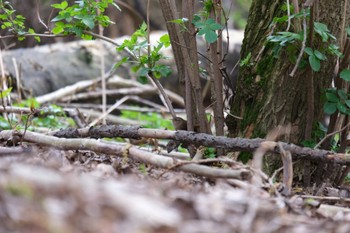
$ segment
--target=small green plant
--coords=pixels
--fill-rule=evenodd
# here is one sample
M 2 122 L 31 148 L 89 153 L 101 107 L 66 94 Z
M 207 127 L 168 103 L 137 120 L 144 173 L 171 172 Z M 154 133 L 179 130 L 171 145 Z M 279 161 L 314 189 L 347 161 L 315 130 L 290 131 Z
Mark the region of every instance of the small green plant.
M 328 88 L 326 92 L 326 97 L 327 101 L 324 105 L 324 112 L 328 114 L 332 114 L 336 112 L 337 110 L 342 114 L 350 115 L 350 101 L 349 96 L 346 90 L 342 89 L 338 90 L 334 88 Z
M 211 159 L 217 158 L 216 157 L 216 149 L 214 148 L 206 148 L 205 152 L 204 153 L 204 158 Z
M 218 38 L 216 31 L 219 30 L 223 29 L 223 26 L 215 22 L 217 21 L 213 20 L 215 19 L 209 18 L 204 21 L 203 21 L 199 15 L 195 15 L 192 21 L 192 22 L 194 25 L 198 30 L 198 35 L 200 36 L 204 36 L 205 40 L 209 43 L 214 43 Z
M 247 56 L 243 59 L 240 61 L 240 67 L 248 67 L 252 65 L 251 60 L 250 62 L 251 58 L 251 52 L 249 52 Z
M 340 57 L 342 56 L 341 52 L 339 51 L 339 47 L 331 42 L 337 40 L 330 32 L 328 28 L 325 24 L 318 22 L 314 22 L 313 30 L 319 37 L 324 44 L 317 49 L 314 49 L 307 47 L 304 51 L 308 59 L 308 63 L 313 71 L 318 72 L 321 68 L 321 61 L 327 60 L 326 54 L 333 55 Z M 274 56 L 278 57 L 280 52 L 282 48 L 287 47 L 288 56 L 291 61 L 295 63 L 296 54 L 301 47 L 304 37 L 303 32 L 293 32 L 286 31 L 282 32 L 278 32 L 275 34 L 267 37 L 267 41 L 274 44 L 273 48 Z M 274 19 L 274 23 L 277 24 L 286 23 L 288 19 L 285 15 Z M 304 15 L 301 11 L 301 13 L 293 15 L 289 18 L 296 18 L 304 17 Z M 305 17 L 309 17 L 310 11 L 307 9 L 305 13 Z M 302 66 L 306 63 L 303 60 L 300 65 Z
M 147 26 L 144 22 L 139 29 L 133 33 L 130 39 L 126 39 L 117 49 L 117 51 L 121 51 L 126 49 L 132 53 L 134 60 L 130 61 L 133 65 L 131 69 L 139 74 L 138 78 L 141 83 L 148 83 L 147 75 L 151 73 L 155 78 L 166 77 L 170 75 L 172 71 L 170 67 L 166 65 L 158 63 L 163 59 L 167 58 L 161 53 L 161 49 L 170 46 L 170 40 L 168 34 L 163 35 L 160 39 L 157 45 L 152 47 L 147 43 Z M 124 57 L 124 58 L 114 66 L 117 68 L 124 63 L 128 62 L 129 58 Z M 151 48 L 148 55 L 147 51 L 149 47 Z
M 27 30 L 24 23 L 25 21 L 25 17 L 16 13 L 16 11 L 12 6 L 9 1 L 6 1 L 0 0 L 0 19 L 1 29 L 6 30 L 7 30 L 13 34 L 17 35 L 19 40 L 21 41 L 25 39 L 25 34 L 33 34 L 35 33 L 34 29 L 30 28 Z M 40 37 L 36 36 L 34 36 L 35 39 L 39 42 L 40 42 Z
M 165 128 L 170 130 L 174 130 L 174 128 L 171 120 L 166 119 L 162 116 L 160 114 L 154 113 L 144 113 L 133 111 L 122 110 L 121 112 L 121 116 L 126 118 L 129 119 L 133 119 L 141 122 L 143 127 L 148 128 L 158 128 L 163 129 Z
M 92 39 L 92 36 L 85 33 L 86 30 L 90 30 L 94 29 L 96 25 L 101 25 L 104 27 L 106 27 L 112 23 L 109 17 L 103 14 L 109 5 L 113 5 L 120 10 L 120 8 L 115 4 L 113 0 L 89 1 L 91 0 L 82 0 L 74 2 L 76 3 L 69 7 L 67 0 L 57 4 L 53 4 L 52 7 L 59 10 L 58 15 L 52 19 L 52 22 L 56 22 L 55 27 L 51 30 L 55 34 L 62 34 L 66 35 L 73 34 L 84 39 Z
M 148 173 L 146 165 L 143 163 L 141 163 L 138 168 L 139 171 L 144 175 L 148 175 Z

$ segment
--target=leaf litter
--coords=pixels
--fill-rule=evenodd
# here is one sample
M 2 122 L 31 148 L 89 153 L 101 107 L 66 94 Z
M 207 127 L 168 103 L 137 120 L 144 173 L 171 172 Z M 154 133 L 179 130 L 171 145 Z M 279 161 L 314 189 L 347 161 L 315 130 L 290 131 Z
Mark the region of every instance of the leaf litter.
M 295 195 L 288 197 L 277 195 L 272 191 L 256 187 L 244 181 L 228 179 L 210 179 L 183 172 L 161 169 L 127 159 L 86 151 L 63 151 L 48 147 L 33 145 L 31 152 L 8 156 L 1 156 L 0 161 L 0 232 L 66 232 L 165 232 L 252 232 L 256 233 L 271 232 L 296 232 L 300 233 L 315 232 L 350 232 L 350 212 L 344 201 L 339 208 L 331 200 L 328 204 L 318 200 Z

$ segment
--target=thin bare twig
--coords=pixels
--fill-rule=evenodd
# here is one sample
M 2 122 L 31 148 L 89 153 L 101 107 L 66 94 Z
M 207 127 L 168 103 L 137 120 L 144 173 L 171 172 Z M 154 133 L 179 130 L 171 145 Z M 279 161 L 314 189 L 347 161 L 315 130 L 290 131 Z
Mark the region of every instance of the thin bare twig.
M 306 16 L 306 11 L 304 8 L 303 13 L 303 31 L 304 35 L 302 43 L 302 47 L 301 49 L 295 65 L 292 71 L 289 76 L 292 77 L 294 77 L 297 70 L 301 61 L 306 46 L 307 34 Z
M 314 149 L 315 149 L 319 148 L 322 143 L 327 139 L 332 136 L 338 133 L 340 133 L 345 130 L 350 126 L 350 121 L 349 123 L 339 130 L 333 132 L 328 134 L 321 140 L 320 141 L 315 147 L 314 145 Z

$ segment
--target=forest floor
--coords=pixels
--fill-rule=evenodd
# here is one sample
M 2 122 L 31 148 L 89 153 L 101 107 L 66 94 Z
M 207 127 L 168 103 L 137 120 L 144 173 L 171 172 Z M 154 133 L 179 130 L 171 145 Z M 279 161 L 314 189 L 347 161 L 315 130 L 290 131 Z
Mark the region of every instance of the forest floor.
M 38 134 L 27 133 L 24 139 L 13 137 L 13 132 L 7 137 L 3 137 L 6 133 L 4 129 L 0 134 L 0 213 L 0 233 L 16 232 L 21 233 L 75 233 L 79 232 L 172 233 L 269 233 L 273 232 L 304 233 L 324 233 L 329 232 L 346 233 L 350 232 L 350 221 L 349 196 L 338 194 L 342 191 L 349 195 L 349 190 L 342 190 L 326 186 L 317 194 L 295 187 L 288 197 L 281 195 L 278 184 L 271 182 L 266 186 L 253 181 L 261 177 L 248 166 L 235 164 L 236 168 L 217 169 L 221 178 L 196 174 L 183 166 L 175 166 L 180 160 L 167 157 L 166 163 L 173 161 L 172 166 L 162 165 L 165 156 L 159 155 L 150 147 L 143 151 L 136 146 L 124 148 L 93 139 L 75 138 L 78 142 L 75 148 L 70 139 L 39 136 L 47 141 L 37 139 Z M 42 110 L 44 116 L 52 114 L 56 117 L 40 119 L 40 128 L 45 123 L 51 124 L 57 117 L 55 109 L 43 110 L 49 103 L 69 103 L 74 100 L 85 100 L 85 109 L 77 105 L 69 105 L 70 111 L 64 110 L 75 122 L 78 128 L 86 127 L 85 118 L 78 124 L 81 115 L 87 114 L 91 120 L 102 117 L 101 111 L 97 111 L 92 114 L 92 110 L 101 109 L 85 99 L 101 97 L 96 85 L 101 79 L 96 79 L 73 84 L 59 83 L 55 86 L 64 87 L 53 94 L 36 97 L 36 101 L 44 107 L 36 110 L 31 103 L 25 108 L 5 108 L 0 106 L 2 112 L 13 110 L 19 120 L 25 115 L 33 121 Z M 112 76 L 107 83 L 111 95 L 116 103 L 110 106 L 111 112 L 117 108 L 121 112 L 122 103 L 128 99 L 149 106 L 142 97 L 136 98 L 137 93 L 150 95 L 158 92 L 152 85 L 142 85 L 131 80 Z M 22 66 L 36 57 L 42 57 L 42 64 L 48 65 L 49 55 L 55 56 L 68 53 L 55 48 L 55 53 L 39 53 L 21 61 Z M 136 124 L 132 119 L 122 119 L 110 114 L 106 119 L 115 125 L 122 124 Z M 233 179 L 232 174 L 241 169 L 254 175 L 250 179 Z M 28 83 L 42 91 L 42 88 L 35 79 L 40 74 L 34 73 Z M 91 48 L 99 52 L 102 48 L 79 42 L 74 48 Z M 69 71 L 68 67 L 76 67 L 64 64 L 69 59 L 59 59 L 61 66 L 60 71 Z M 75 73 L 58 75 L 55 69 L 53 73 L 60 82 Z M 37 66 L 30 62 L 23 71 L 43 72 L 36 70 Z M 199 165 L 203 175 L 207 168 L 220 167 L 216 164 Z M 183 97 L 172 94 L 172 101 L 181 106 Z M 150 105 L 157 113 L 166 111 L 163 106 Z M 12 59 L 7 58 L 4 67 L 11 67 Z M 130 151 L 129 156 L 121 156 L 125 149 Z M 81 67 L 79 73 L 84 70 L 88 73 L 92 72 L 86 68 Z M 57 68 L 57 60 L 53 60 L 52 67 Z M 158 125 L 149 128 L 167 128 Z M 231 178 L 223 178 L 223 173 L 227 177 L 230 172 Z M 24 55 L 19 50 L 18 59 Z M 22 144 L 22 146 L 12 147 L 12 144 Z M 53 82 L 52 76 L 48 78 L 49 83 Z M 30 76 L 23 74 L 27 81 Z M 68 51 L 79 51 L 79 49 L 72 49 Z M 90 78 L 97 76 L 93 73 Z M 77 57 L 73 54 L 68 57 Z M 56 128 L 65 128 L 60 125 Z
M 219 232 L 223 233 L 242 232 L 295 232 L 299 233 L 310 232 L 350 232 L 350 210 L 345 207 L 349 204 L 348 199 L 328 202 L 296 195 L 284 197 L 273 190 L 265 190 L 244 181 L 225 179 L 211 179 L 175 170 L 166 170 L 125 158 L 96 153 L 91 151 L 66 151 L 24 142 L 23 146 L 28 148 L 22 153 L 0 157 L 0 232 L 26 232 L 30 233 L 51 232 L 157 232 L 161 233 L 174 232 Z

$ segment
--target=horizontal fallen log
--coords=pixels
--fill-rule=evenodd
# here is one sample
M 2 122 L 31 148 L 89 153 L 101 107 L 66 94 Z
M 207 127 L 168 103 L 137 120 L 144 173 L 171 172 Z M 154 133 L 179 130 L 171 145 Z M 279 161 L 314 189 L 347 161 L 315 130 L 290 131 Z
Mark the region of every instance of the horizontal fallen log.
M 238 151 L 253 152 L 259 148 L 262 142 L 266 142 L 266 140 L 258 138 L 254 139 L 238 138 L 230 138 L 222 136 L 215 136 L 207 134 L 184 131 L 176 131 L 153 129 L 147 129 L 136 126 L 127 126 L 105 125 L 95 127 L 78 129 L 66 129 L 58 131 L 54 135 L 58 137 L 73 138 L 89 137 L 94 138 L 115 137 L 119 137 L 137 139 L 145 138 L 168 139 L 176 140 L 185 144 L 192 144 L 196 146 L 202 146 L 227 149 L 229 151 Z M 293 144 L 282 142 L 275 142 L 276 145 L 273 152 L 280 153 L 280 149 L 278 147 L 278 143 L 279 143 L 284 150 L 292 153 L 294 159 L 303 158 L 318 161 L 323 161 L 331 163 L 334 162 L 341 164 L 350 164 L 350 154 L 341 154 L 330 151 L 303 147 Z
M 163 156 L 150 152 L 145 151 L 129 144 L 123 144 L 113 143 L 94 139 L 78 138 L 80 139 L 73 138 L 69 139 L 56 137 L 28 131 L 27 132 L 14 130 L 4 130 L 0 132 L 0 139 L 4 140 L 8 140 L 14 137 L 14 136 L 19 137 L 24 141 L 57 148 L 64 150 L 87 150 L 105 154 L 131 158 L 137 161 L 153 165 L 165 169 L 169 169 L 175 166 L 179 163 L 179 160 Z M 215 168 L 197 164 L 184 164 L 176 168 L 179 170 L 211 178 L 225 178 L 232 179 L 249 180 L 252 176 L 252 171 L 243 168 L 238 170 Z

